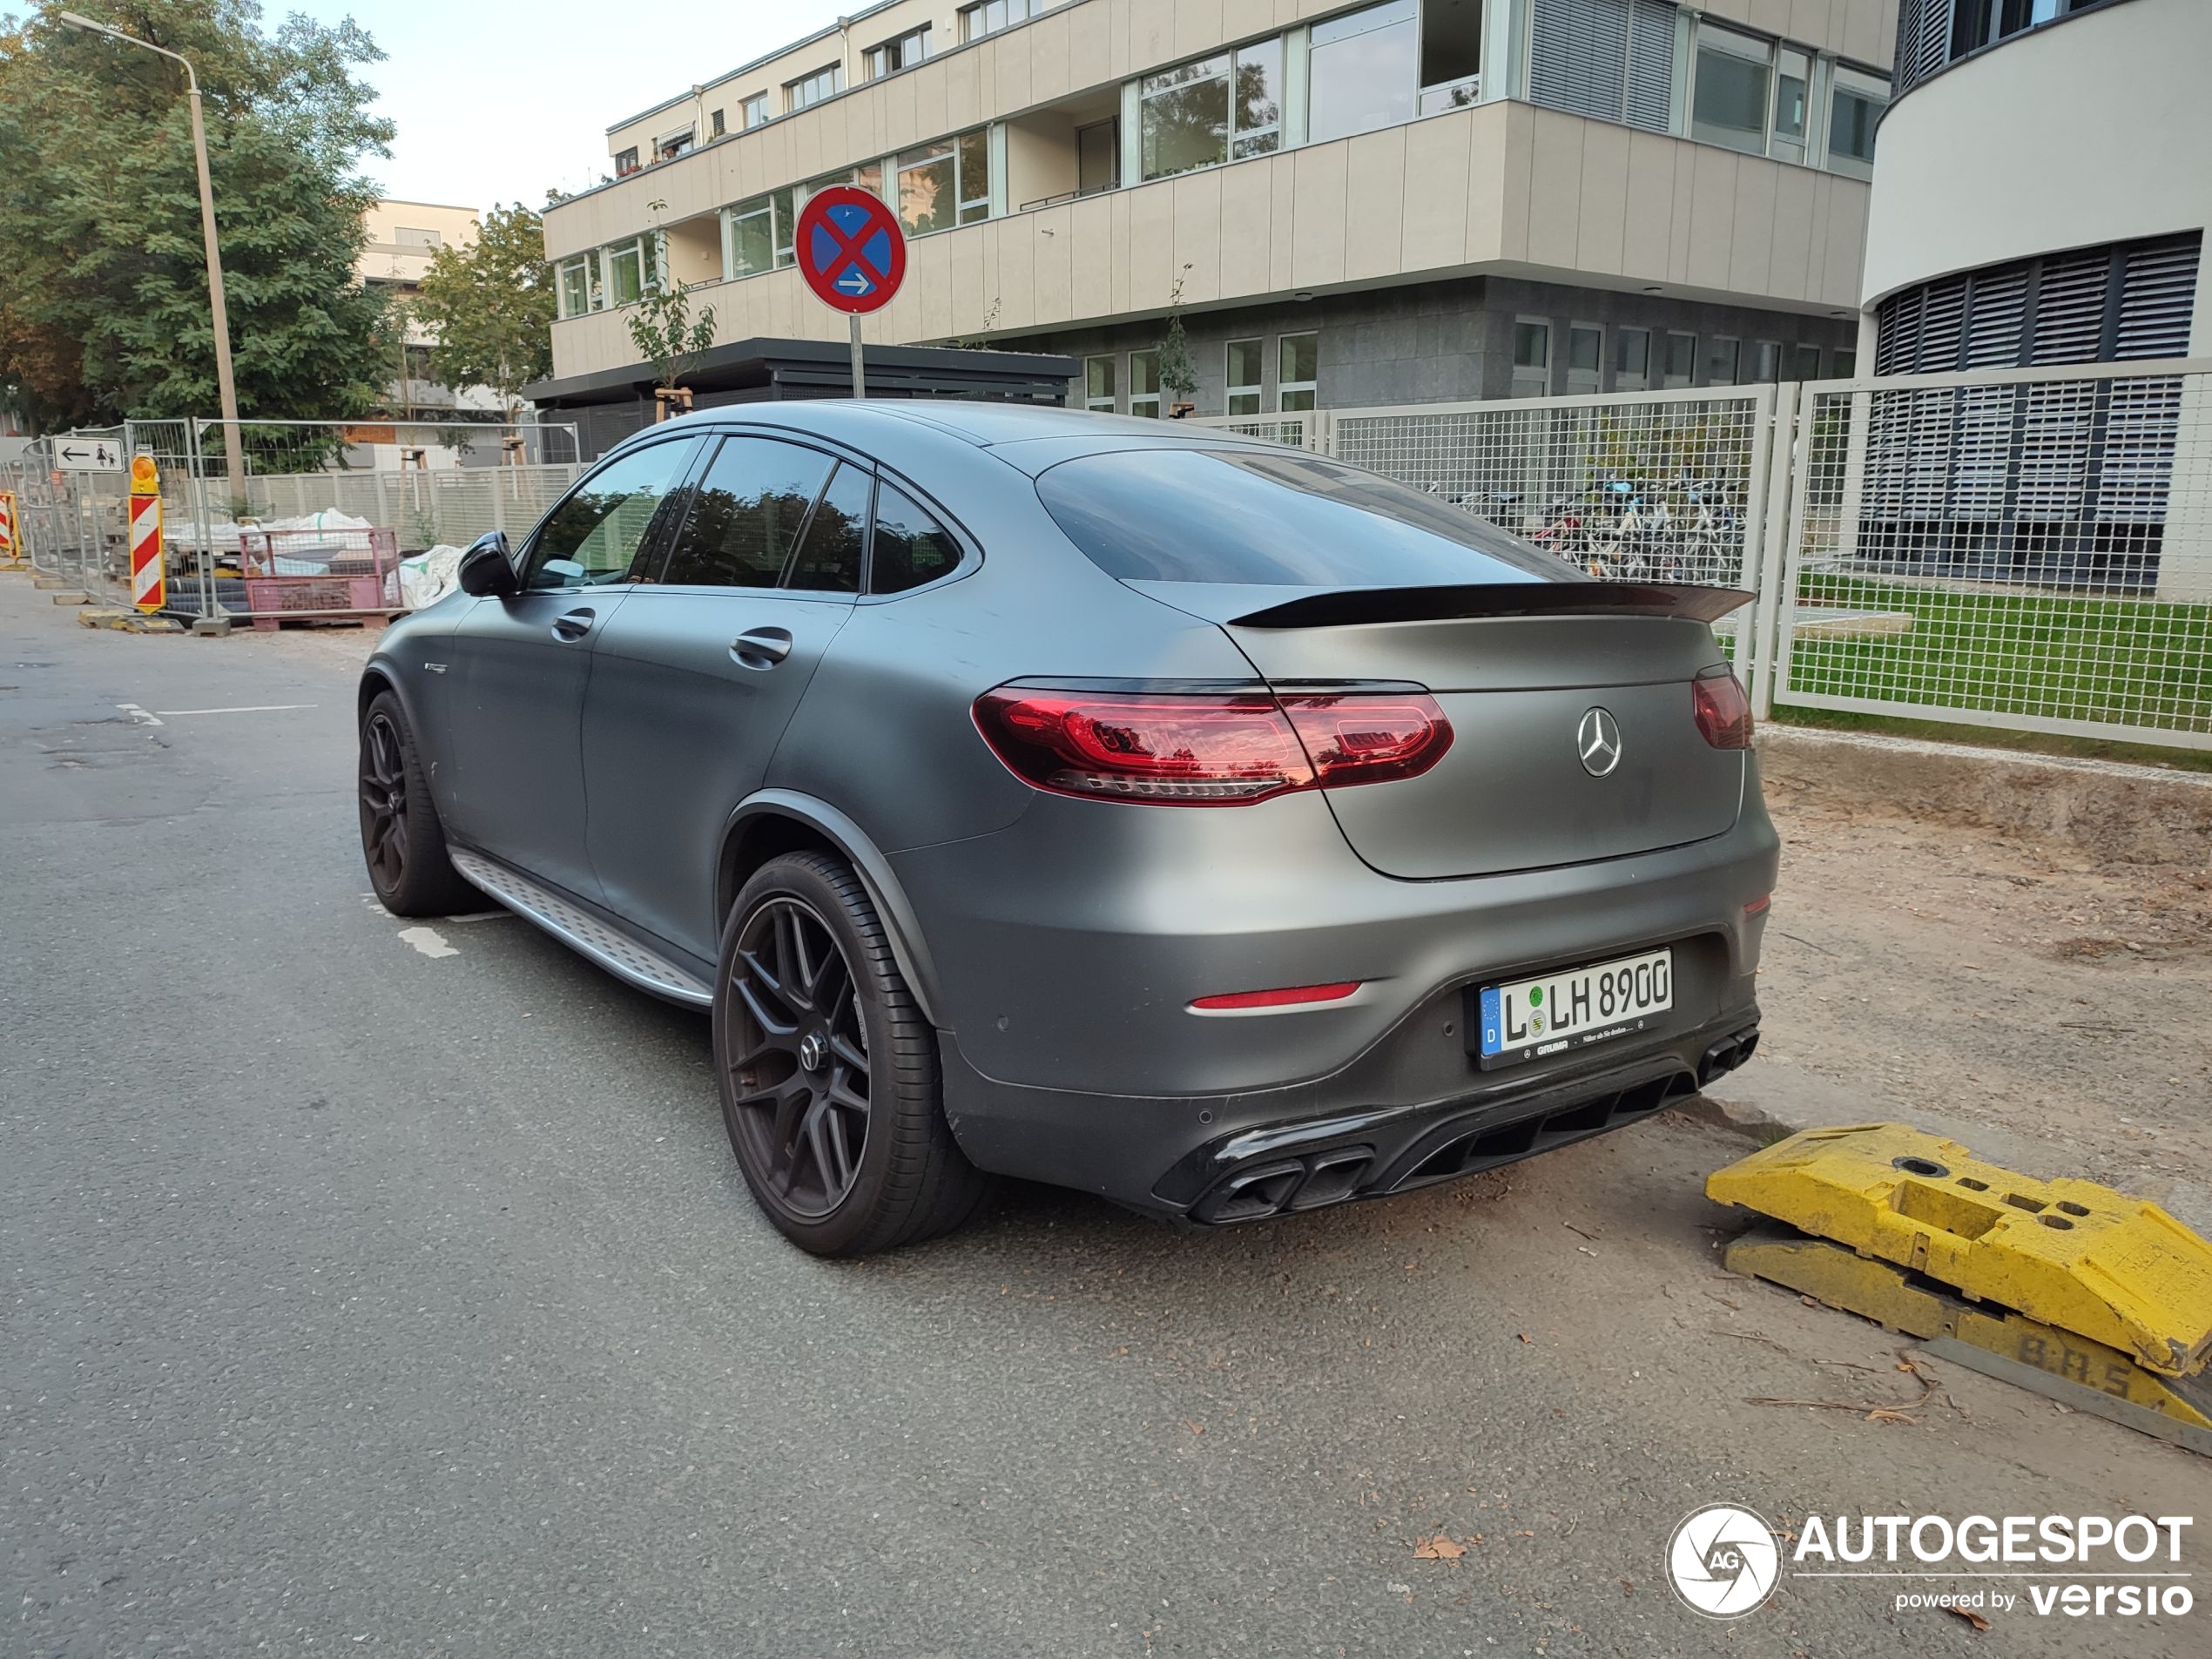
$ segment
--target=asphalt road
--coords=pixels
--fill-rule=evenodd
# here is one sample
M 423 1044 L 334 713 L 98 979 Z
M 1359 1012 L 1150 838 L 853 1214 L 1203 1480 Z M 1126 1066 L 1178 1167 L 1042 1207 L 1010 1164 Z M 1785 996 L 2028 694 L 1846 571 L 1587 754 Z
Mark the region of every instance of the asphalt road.
M 818 1263 L 784 1245 L 745 1198 L 716 1109 L 705 1021 L 631 992 L 512 918 L 462 919 L 416 932 L 370 901 L 356 849 L 351 725 L 358 634 L 207 641 L 95 634 L 3 577 L 0 584 L 0 1655 L 632 1656 L 1743 1654 L 2208 1652 L 2205 1622 L 1997 1619 L 1988 1636 L 1943 1612 L 1893 1612 L 1890 1588 L 1797 1581 L 1739 1623 L 1693 1617 L 1663 1582 L 1664 1541 L 1689 1508 L 1733 1499 L 1784 1525 L 1817 1512 L 2193 1513 L 2210 1488 L 2200 1460 L 1959 1371 L 1926 1396 L 1881 1332 L 1721 1274 L 1700 1178 L 1745 1143 L 1672 1117 L 1450 1189 L 1225 1235 L 1179 1235 L 1078 1197 L 1015 1189 L 957 1238 L 860 1264 Z M 1825 1407 L 1750 1406 L 1746 1396 L 1913 1406 L 1895 1424 Z M 1415 1541 L 1442 1530 L 1466 1554 L 1420 1560 Z

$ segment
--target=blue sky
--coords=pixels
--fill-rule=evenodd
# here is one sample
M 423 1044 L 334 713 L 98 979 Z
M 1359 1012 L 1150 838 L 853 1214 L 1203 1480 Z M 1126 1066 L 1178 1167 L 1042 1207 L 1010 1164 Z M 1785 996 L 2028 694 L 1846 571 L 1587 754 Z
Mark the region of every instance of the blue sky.
M 610 169 L 604 139 L 606 126 L 835 20 L 839 0 L 265 0 L 265 23 L 273 27 L 293 10 L 330 22 L 351 14 L 388 55 L 363 76 L 380 92 L 379 111 L 398 125 L 391 159 L 373 161 L 369 170 L 387 196 L 478 207 L 518 199 L 536 207 L 549 185 L 576 191 Z

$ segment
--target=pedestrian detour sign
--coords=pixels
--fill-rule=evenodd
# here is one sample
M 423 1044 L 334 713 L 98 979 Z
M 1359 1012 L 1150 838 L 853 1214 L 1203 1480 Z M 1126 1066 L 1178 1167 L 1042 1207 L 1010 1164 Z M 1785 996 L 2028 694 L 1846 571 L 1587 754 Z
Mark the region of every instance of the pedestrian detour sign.
M 64 435 L 52 441 L 52 454 L 57 471 L 111 471 L 122 469 L 125 463 L 123 446 L 114 439 Z
M 799 268 L 811 292 L 831 307 L 854 316 L 876 312 L 894 296 L 905 274 L 907 253 L 904 232 L 890 208 L 872 192 L 853 186 L 834 186 L 813 195 L 799 217 L 795 250 Z

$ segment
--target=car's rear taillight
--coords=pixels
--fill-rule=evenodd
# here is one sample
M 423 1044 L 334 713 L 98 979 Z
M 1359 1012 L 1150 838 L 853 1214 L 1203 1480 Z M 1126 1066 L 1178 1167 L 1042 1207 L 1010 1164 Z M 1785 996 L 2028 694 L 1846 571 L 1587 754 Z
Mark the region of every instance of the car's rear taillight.
M 1433 766 L 1451 744 L 1452 731 L 1440 709 L 1425 692 L 1349 693 L 1278 698 L 1264 693 L 1224 695 L 1138 692 L 1098 693 L 1008 686 L 983 694 L 973 707 L 977 727 L 995 754 L 1017 775 L 1039 787 L 1082 797 L 1159 804 L 1217 806 L 1250 804 L 1286 792 L 1410 778 Z
M 1698 728 L 1709 745 L 1718 749 L 1747 749 L 1751 744 L 1753 718 L 1745 691 L 1730 665 L 1717 664 L 1702 671 L 1693 682 L 1694 714 Z

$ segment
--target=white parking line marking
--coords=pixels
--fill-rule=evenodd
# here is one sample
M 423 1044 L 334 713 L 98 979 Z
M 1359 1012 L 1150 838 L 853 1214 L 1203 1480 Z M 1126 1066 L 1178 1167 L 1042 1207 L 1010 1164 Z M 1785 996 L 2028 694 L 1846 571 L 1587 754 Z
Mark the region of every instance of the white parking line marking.
M 133 722 L 157 726 L 162 725 L 165 722 L 134 703 L 119 703 L 115 705 L 119 711 L 127 714 Z
M 243 713 L 247 712 L 283 711 L 316 709 L 319 705 L 259 705 L 161 711 L 162 715 L 172 717 Z
M 457 956 L 460 953 L 448 942 L 435 929 L 419 926 L 399 931 L 397 937 L 427 957 L 435 959 Z

